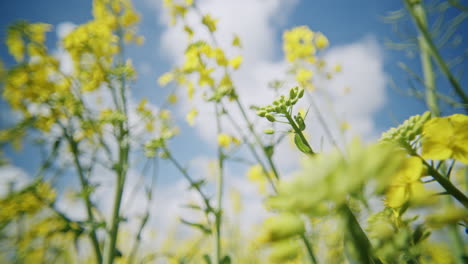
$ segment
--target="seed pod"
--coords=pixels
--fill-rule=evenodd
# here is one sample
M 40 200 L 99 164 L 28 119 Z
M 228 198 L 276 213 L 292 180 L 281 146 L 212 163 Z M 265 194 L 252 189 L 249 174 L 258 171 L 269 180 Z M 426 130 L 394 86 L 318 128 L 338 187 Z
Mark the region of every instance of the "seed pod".
M 275 122 L 275 117 L 274 116 L 270 114 L 266 114 L 266 116 L 264 117 L 266 117 L 268 121 L 273 122 Z

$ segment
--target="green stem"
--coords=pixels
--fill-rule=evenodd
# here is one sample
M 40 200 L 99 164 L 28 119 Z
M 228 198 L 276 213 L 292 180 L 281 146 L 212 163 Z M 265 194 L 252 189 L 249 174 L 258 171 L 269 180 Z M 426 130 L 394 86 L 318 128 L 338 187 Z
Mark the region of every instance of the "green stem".
M 134 263 L 134 259 L 135 259 L 138 248 L 141 242 L 141 236 L 142 232 L 148 221 L 149 217 L 149 211 L 147 211 L 142 220 L 139 227 L 136 237 L 135 242 L 132 248 L 128 261 L 129 264 Z
M 218 162 L 219 176 L 217 188 L 217 206 L 215 214 L 215 227 L 216 232 L 215 237 L 215 259 L 217 264 L 219 264 L 221 260 L 222 256 L 221 247 L 221 237 L 222 215 L 222 208 L 223 188 L 224 174 L 223 176 L 224 161 L 225 157 L 221 146 L 218 145 L 217 151 L 218 153 Z M 216 126 L 218 136 L 221 132 L 221 126 L 219 109 L 219 105 L 215 103 Z
M 425 91 L 426 97 L 426 104 L 428 108 L 431 112 L 433 116 L 439 116 L 440 114 L 437 99 L 435 83 L 435 77 L 432 64 L 431 57 L 431 53 L 429 45 L 424 37 L 420 32 L 418 36 L 418 43 L 420 51 L 420 55 L 424 78 Z M 413 8 L 415 19 L 420 20 L 421 26 L 427 29 L 427 21 L 425 11 L 421 3 L 408 8 Z
M 276 179 L 279 179 L 279 174 L 273 161 L 271 156 L 267 151 L 263 143 L 258 135 L 254 129 L 254 127 L 247 115 L 243 106 L 240 101 L 238 97 L 236 97 L 235 101 L 238 108 L 240 110 L 249 130 L 252 134 L 257 144 L 261 147 L 264 154 L 267 159 L 267 161 Z
M 367 236 L 353 213 L 347 204 L 344 204 L 341 209 L 346 221 L 347 227 L 346 229 L 351 240 L 352 240 L 355 247 L 355 251 L 358 253 L 360 261 L 359 263 L 366 264 L 381 264 L 382 262 L 377 258 L 373 257 L 372 252 L 372 246 Z
M 421 16 L 417 13 L 415 9 L 423 8 L 420 3 L 413 3 L 409 0 L 404 0 L 405 4 L 411 15 L 414 21 L 426 44 L 428 49 L 431 53 L 443 74 L 445 75 L 451 84 L 455 91 L 462 101 L 464 106 L 465 111 L 468 112 L 468 97 L 463 90 L 461 86 L 449 69 L 444 59 L 443 59 L 434 43 L 426 26 L 423 22 Z M 422 11 L 417 11 L 420 13 Z
M 92 212 L 93 205 L 90 199 L 90 194 L 88 193 L 89 185 L 84 173 L 81 163 L 79 159 L 79 151 L 77 142 L 69 135 L 65 131 L 65 136 L 67 139 L 70 146 L 72 152 L 73 160 L 76 170 L 77 170 L 83 193 L 83 198 L 85 202 L 86 211 L 88 220 L 91 224 L 90 236 L 97 263 L 102 263 L 102 256 L 95 228 L 95 223 L 94 216 Z
M 266 175 L 267 179 L 269 182 L 274 191 L 276 192 L 276 186 L 273 180 L 270 176 L 267 168 L 257 152 L 254 145 L 250 141 L 248 137 L 242 132 L 242 130 L 237 122 L 233 119 L 231 114 L 227 111 L 226 115 L 240 135 L 241 135 L 242 139 L 247 145 L 252 154 L 257 162 L 262 168 L 263 173 Z M 276 180 L 279 177 L 275 176 Z
M 312 246 L 308 240 L 304 233 L 300 235 L 303 242 L 305 246 L 311 263 L 316 264 L 317 262 L 317 261 L 313 252 Z
M 445 190 L 457 200 L 466 208 L 468 208 L 468 198 L 463 193 L 451 183 L 449 179 L 445 177 L 436 169 L 421 157 L 420 156 L 421 159 L 428 169 L 428 173 L 442 186 Z
M 202 198 L 206 208 L 206 211 L 211 212 L 213 211 L 213 207 L 211 206 L 209 198 L 205 195 L 200 186 L 195 180 L 193 180 L 187 172 L 185 168 L 183 168 L 179 162 L 174 158 L 169 150 L 165 147 L 162 148 L 167 156 L 167 157 L 182 174 L 186 180 L 190 183 L 191 188 L 194 188 L 199 194 Z
M 128 114 L 125 90 L 126 84 L 125 75 L 121 74 L 119 78 L 120 83 L 119 94 L 121 102 L 121 106 L 118 110 L 124 113 L 125 120 L 118 123 L 118 135 L 117 140 L 119 149 L 118 162 L 113 166 L 116 173 L 116 185 L 114 197 L 114 205 L 111 218 L 111 228 L 109 231 L 108 239 L 105 252 L 104 261 L 105 264 L 112 264 L 117 250 L 116 247 L 117 240 L 120 221 L 121 221 L 120 214 L 122 199 L 129 163 L 130 142 L 129 144 L 130 133 L 128 129 Z M 122 40 L 123 30 L 120 26 L 117 30 L 117 35 L 119 40 L 118 44 L 120 52 L 118 59 L 118 64 L 123 65 L 123 48 L 124 46 Z M 119 105 L 117 101 L 115 101 L 115 106 Z

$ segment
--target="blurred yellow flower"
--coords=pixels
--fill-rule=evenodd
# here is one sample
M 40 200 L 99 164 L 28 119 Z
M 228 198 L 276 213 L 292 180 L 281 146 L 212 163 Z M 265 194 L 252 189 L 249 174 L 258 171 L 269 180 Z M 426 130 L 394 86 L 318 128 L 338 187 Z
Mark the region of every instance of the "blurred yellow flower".
M 194 123 L 195 119 L 198 114 L 198 112 L 196 108 L 192 108 L 188 114 L 187 113 L 186 120 L 191 126 L 195 124 Z
M 423 167 L 422 160 L 417 157 L 408 157 L 403 161 L 402 166 L 398 172 L 396 173 L 386 194 L 386 205 L 392 208 L 398 208 L 402 206 L 409 201 L 420 201 L 426 195 L 426 191 L 424 187 L 422 182 L 419 180 L 423 173 Z
M 216 31 L 216 25 L 218 21 L 218 19 L 214 19 L 208 14 L 206 15 L 204 15 L 202 19 L 202 23 L 208 28 L 210 32 L 212 32 Z
M 230 66 L 235 69 L 238 69 L 242 63 L 243 59 L 243 57 L 241 56 L 237 56 L 233 58 L 229 61 Z
M 318 49 L 322 49 L 326 48 L 329 44 L 329 42 L 326 36 L 319 32 L 318 32 L 315 37 L 315 43 Z
M 222 133 L 218 135 L 218 145 L 225 148 L 229 147 L 229 146 L 231 142 L 231 137 L 228 135 L 224 133 Z
M 174 77 L 172 73 L 170 72 L 166 72 L 168 73 L 165 73 L 159 77 L 158 82 L 160 86 L 164 86 L 166 85 L 174 79 Z
M 241 48 L 242 46 L 241 41 L 238 35 L 236 33 L 236 36 L 235 34 L 232 42 L 232 46 L 235 46 Z

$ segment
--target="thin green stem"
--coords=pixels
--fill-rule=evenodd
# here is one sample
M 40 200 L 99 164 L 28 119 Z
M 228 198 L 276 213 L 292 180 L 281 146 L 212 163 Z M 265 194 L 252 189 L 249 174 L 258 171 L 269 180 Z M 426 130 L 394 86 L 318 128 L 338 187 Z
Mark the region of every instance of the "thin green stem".
M 435 79 L 431 58 L 431 51 L 428 43 L 425 38 L 420 31 L 418 37 L 418 42 L 420 53 L 421 62 L 423 71 L 425 91 L 426 97 L 425 101 L 428 108 L 431 112 L 433 116 L 440 116 L 440 111 L 438 105 L 436 92 Z M 414 15 L 414 19 L 418 20 L 423 28 L 427 30 L 427 23 L 426 14 L 421 2 L 420 3 L 407 7 L 412 9 L 412 14 Z
M 445 177 L 436 169 L 421 157 L 419 156 L 428 169 L 428 173 L 444 188 L 447 192 L 457 200 L 466 208 L 468 208 L 468 198 L 457 188 L 451 183 L 449 179 Z
M 106 246 L 104 261 L 105 264 L 112 264 L 117 250 L 116 247 L 120 221 L 121 221 L 120 212 L 123 194 L 129 163 L 130 141 L 129 143 L 130 133 L 128 129 L 128 114 L 125 90 L 126 85 L 125 74 L 120 74 L 119 79 L 120 85 L 119 90 L 119 94 L 121 102 L 121 106 L 118 110 L 124 113 L 125 119 L 118 123 L 118 134 L 117 139 L 119 151 L 118 154 L 118 160 L 116 164 L 114 164 L 114 170 L 116 173 L 116 184 L 114 196 L 114 205 L 110 221 L 111 221 L 111 225 Z M 118 45 L 120 50 L 118 60 L 118 64 L 123 64 L 123 47 L 124 47 L 122 39 L 123 34 L 123 30 L 120 26 L 117 30 L 117 35 L 119 40 Z M 119 105 L 117 101 L 115 101 L 115 106 Z
M 217 148 L 218 158 L 218 173 L 219 175 L 217 187 L 217 207 L 215 213 L 215 232 L 216 230 L 215 239 L 215 259 L 217 264 L 219 264 L 221 260 L 222 256 L 221 247 L 221 238 L 222 216 L 222 209 L 223 187 L 224 177 L 223 173 L 224 167 L 224 160 L 225 158 L 222 147 L 219 144 Z M 219 106 L 217 102 L 215 105 L 216 125 L 218 136 L 221 132 L 221 127 Z
M 72 152 L 73 160 L 76 169 L 78 174 L 82 189 L 84 202 L 85 202 L 86 211 L 88 220 L 91 224 L 90 236 L 97 263 L 102 263 L 102 256 L 100 247 L 96 232 L 94 222 L 95 224 L 94 216 L 92 212 L 93 205 L 90 199 L 90 195 L 89 190 L 90 187 L 84 173 L 84 170 L 79 159 L 79 151 L 78 144 L 65 130 L 64 132 L 65 136 L 67 139 Z
M 277 180 L 280 178 L 278 171 L 272 159 L 272 157 L 267 151 L 263 143 L 258 135 L 254 129 L 254 127 L 247 115 L 245 110 L 238 97 L 236 97 L 235 101 L 237 106 L 241 113 L 245 121 L 250 132 L 253 135 L 256 142 L 262 149 L 263 152 L 272 171 L 274 175 Z
M 304 233 L 300 235 L 303 242 L 305 246 L 311 263 L 316 264 L 317 262 L 317 261 L 313 252 L 312 246 Z
M 451 72 L 447 64 L 440 54 L 440 53 L 432 40 L 431 36 L 426 26 L 423 22 L 420 16 L 416 11 L 416 7 L 422 9 L 421 3 L 413 3 L 409 0 L 404 0 L 405 4 L 415 23 L 424 40 L 427 45 L 427 48 L 431 53 L 443 74 L 445 75 L 451 84 L 455 91 L 462 101 L 464 106 L 465 111 L 468 112 L 468 97 L 463 90 L 461 86 L 457 80 Z
M 212 212 L 213 211 L 213 207 L 211 206 L 209 198 L 205 195 L 201 188 L 200 184 L 198 184 L 195 180 L 191 178 L 186 169 L 182 167 L 182 166 L 173 156 L 167 147 L 163 147 L 163 149 L 167 157 L 181 173 L 184 177 L 190 184 L 191 188 L 194 188 L 199 194 L 201 196 L 206 207 L 206 211 Z

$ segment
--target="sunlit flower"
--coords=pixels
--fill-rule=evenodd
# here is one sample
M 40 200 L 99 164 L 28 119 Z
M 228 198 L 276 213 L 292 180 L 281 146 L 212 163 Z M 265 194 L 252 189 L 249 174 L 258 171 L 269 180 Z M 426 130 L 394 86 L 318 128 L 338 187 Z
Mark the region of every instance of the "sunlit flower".
M 423 128 L 422 155 L 425 159 L 443 160 L 452 158 L 460 161 L 468 165 L 468 116 L 461 114 L 455 114 L 447 117 L 439 117 L 433 118 L 426 123 Z

